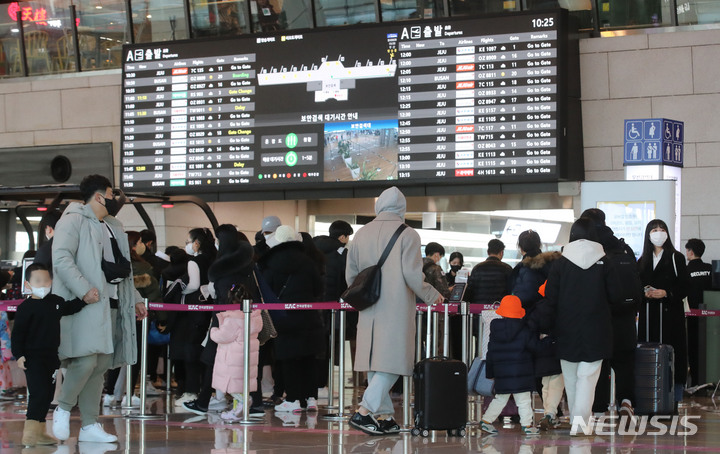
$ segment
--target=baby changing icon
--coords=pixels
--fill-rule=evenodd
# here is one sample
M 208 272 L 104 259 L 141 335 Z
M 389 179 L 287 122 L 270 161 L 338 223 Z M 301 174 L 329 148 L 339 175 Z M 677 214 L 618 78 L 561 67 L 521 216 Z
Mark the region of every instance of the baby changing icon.
M 648 119 L 629 119 L 624 121 L 624 165 L 669 165 L 682 167 L 684 151 L 684 123 L 680 121 L 656 118 Z

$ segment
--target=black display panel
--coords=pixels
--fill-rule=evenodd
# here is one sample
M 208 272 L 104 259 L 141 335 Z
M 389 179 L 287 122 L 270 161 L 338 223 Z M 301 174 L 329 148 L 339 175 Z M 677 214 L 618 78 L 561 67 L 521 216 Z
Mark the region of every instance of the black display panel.
M 276 188 L 325 188 L 356 187 L 380 181 L 396 184 L 426 184 L 544 182 L 566 179 L 568 134 L 581 132 L 568 129 L 567 108 L 580 97 L 569 88 L 578 74 L 576 58 L 568 58 L 567 12 L 555 12 L 398 23 L 328 30 L 296 31 L 270 35 L 253 35 L 224 40 L 196 40 L 123 46 L 122 123 L 122 187 L 126 190 L 162 193 L 208 191 L 216 192 Z

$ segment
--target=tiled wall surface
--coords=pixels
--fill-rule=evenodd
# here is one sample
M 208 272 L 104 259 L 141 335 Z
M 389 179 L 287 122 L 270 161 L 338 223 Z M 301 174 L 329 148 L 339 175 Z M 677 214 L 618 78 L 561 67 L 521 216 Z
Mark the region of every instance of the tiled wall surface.
M 682 208 L 681 231 L 683 243 L 675 246 L 684 253 L 684 241 L 692 237 L 702 238 L 708 246 L 704 259 L 720 259 L 720 198 L 715 193 L 720 187 L 720 49 L 720 30 L 664 33 L 584 40 L 580 44 L 585 168 L 587 181 L 623 180 L 623 120 L 630 118 L 669 118 L 685 121 L 685 167 L 682 173 Z
M 685 166 L 682 179 L 682 238 L 699 237 L 707 242 L 706 259 L 720 258 L 720 198 L 713 193 L 720 185 L 720 30 L 663 33 L 583 40 L 580 44 L 585 166 L 587 181 L 623 180 L 623 119 L 661 117 L 685 121 Z M 0 83 L 0 147 L 60 144 L 87 142 L 112 142 L 115 152 L 116 180 L 119 176 L 120 108 L 121 97 L 120 76 L 118 70 L 81 74 L 71 74 L 61 77 L 8 80 Z M 296 202 L 258 202 L 218 205 L 220 222 L 231 222 L 248 232 L 254 232 L 265 214 L 288 212 L 287 223 L 295 223 L 294 217 L 303 218 L 303 208 Z M 196 208 L 176 208 L 157 215 L 159 224 L 167 226 L 167 245 L 183 241 L 188 227 L 186 218 L 203 219 L 194 215 Z M 128 213 L 128 221 L 132 226 L 134 214 Z

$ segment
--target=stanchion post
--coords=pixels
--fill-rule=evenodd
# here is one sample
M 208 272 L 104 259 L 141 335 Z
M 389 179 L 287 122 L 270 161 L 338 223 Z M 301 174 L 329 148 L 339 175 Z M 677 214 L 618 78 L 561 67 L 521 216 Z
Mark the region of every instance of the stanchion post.
M 141 323 L 141 348 L 139 361 L 140 361 L 140 412 L 138 415 L 129 415 L 129 418 L 134 419 L 159 419 L 163 417 L 160 415 L 150 415 L 146 414 L 146 386 L 147 364 L 148 329 L 148 319 L 146 316 Z M 148 300 L 144 298 L 144 302 L 146 309 L 148 306 Z
M 432 315 L 432 330 L 433 328 L 432 337 L 432 356 L 437 356 L 439 351 L 439 312 L 433 310 Z
M 462 360 L 468 367 L 469 363 L 468 332 L 468 324 L 469 306 L 467 302 L 462 301 L 460 304 L 461 318 L 461 324 L 462 348 Z
M 330 349 L 328 373 L 328 402 L 327 409 L 333 409 L 337 408 L 334 404 L 334 373 L 335 351 L 335 326 L 337 310 L 332 308 L 331 312 L 330 331 Z
M 328 414 L 322 417 L 322 419 L 332 421 L 343 421 L 348 416 L 345 412 L 345 402 L 344 398 L 345 390 L 345 358 L 346 316 L 346 311 L 340 308 L 339 313 L 339 349 L 338 353 L 339 371 L 338 390 L 339 394 L 338 399 L 338 410 L 337 414 Z
M 243 349 L 244 349 L 243 356 L 243 411 L 242 420 L 238 423 L 244 426 L 257 423 L 249 419 L 250 394 L 249 390 L 250 348 L 251 315 L 252 309 L 252 301 L 245 298 L 242 302 L 244 316 Z
M 128 410 L 135 408 L 132 404 L 133 389 L 132 388 L 132 368 L 129 364 L 125 366 L 126 375 L 125 373 L 126 387 L 126 404 L 120 408 Z M 122 379 L 119 376 L 118 379 Z
M 412 422 L 410 411 L 410 399 L 411 391 L 410 393 L 411 381 L 411 376 L 403 376 L 403 428 L 400 430 L 404 432 L 410 431 Z

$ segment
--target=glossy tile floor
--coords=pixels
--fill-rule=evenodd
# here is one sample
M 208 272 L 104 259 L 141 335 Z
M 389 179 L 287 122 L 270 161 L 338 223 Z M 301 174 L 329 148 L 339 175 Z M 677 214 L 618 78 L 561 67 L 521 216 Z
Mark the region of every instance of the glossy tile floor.
M 25 407 L 22 401 L 0 402 L 0 453 L 96 453 L 113 452 L 136 453 L 276 453 L 391 453 L 396 454 L 436 452 L 443 453 L 477 452 L 530 454 L 599 453 L 720 452 L 720 400 L 715 407 L 710 397 L 688 397 L 680 411 L 680 416 L 689 416 L 691 423 L 697 425 L 698 431 L 693 435 L 676 435 L 689 430 L 681 424 L 669 425 L 665 435 L 619 435 L 607 431 L 605 435 L 570 437 L 569 426 L 531 438 L 522 435 L 518 426 L 507 422 L 496 436 L 481 434 L 476 426 L 469 426 L 466 438 L 448 437 L 445 432 L 437 431 L 427 438 L 415 437 L 408 433 L 394 436 L 378 437 L 367 436 L 349 427 L 346 422 L 331 422 L 321 419 L 326 412 L 321 408 L 317 414 L 276 414 L 270 409 L 258 424 L 248 426 L 224 424 L 216 413 L 202 416 L 165 410 L 167 402 L 164 397 L 147 401 L 148 412 L 161 415 L 160 419 L 144 420 L 126 418 L 121 409 L 104 408 L 101 421 L 107 431 L 117 434 L 119 441 L 115 444 L 78 443 L 79 416 L 75 410 L 71 421 L 71 437 L 65 444 L 54 447 L 23 448 L 19 444 L 22 434 Z M 396 400 L 398 420 L 402 419 L 401 400 Z M 648 423 L 648 430 L 657 433 L 661 430 Z M 350 388 L 347 393 L 348 401 L 355 394 Z M 535 398 L 535 406 L 539 408 L 539 400 Z

